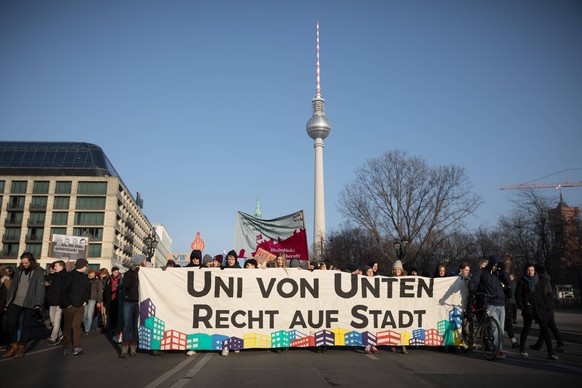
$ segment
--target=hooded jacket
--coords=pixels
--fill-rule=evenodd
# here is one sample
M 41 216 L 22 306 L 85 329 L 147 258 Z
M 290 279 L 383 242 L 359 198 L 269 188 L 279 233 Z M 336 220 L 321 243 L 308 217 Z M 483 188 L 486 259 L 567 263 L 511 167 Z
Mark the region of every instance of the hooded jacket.
M 493 267 L 501 261 L 498 256 L 494 255 L 489 257 L 489 261 L 486 267 L 477 269 L 469 282 L 469 291 L 474 293 L 477 292 L 491 295 L 488 299 L 489 305 L 501 306 L 505 306 L 505 296 L 502 284 L 509 287 L 510 282 L 508 273 L 501 268 L 497 268 L 494 272 Z

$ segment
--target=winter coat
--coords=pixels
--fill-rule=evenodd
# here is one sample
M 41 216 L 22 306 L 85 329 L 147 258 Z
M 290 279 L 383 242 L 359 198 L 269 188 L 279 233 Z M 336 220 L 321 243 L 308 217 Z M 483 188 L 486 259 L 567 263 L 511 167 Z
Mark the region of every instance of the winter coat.
M 499 260 L 495 255 L 489 258 L 489 264 L 484 268 L 478 268 L 473 275 L 469 283 L 469 290 L 474 293 L 478 292 L 490 295 L 493 295 L 488 298 L 488 304 L 496 306 L 505 306 L 505 296 L 502 284 L 509 287 L 510 282 L 508 273 L 502 269 L 499 269 L 493 272 L 493 266 L 499 262 Z
M 89 300 L 94 300 L 99 303 L 101 303 L 103 299 L 103 289 L 101 280 L 96 278 L 94 278 L 89 280 L 90 294 Z
M 123 288 L 124 302 L 133 303 L 139 303 L 139 279 L 138 275 L 139 271 L 139 267 L 136 268 L 132 269 L 125 272 L 123 276 Z
M 45 292 L 45 286 L 44 282 L 45 278 L 45 273 L 43 269 L 39 267 L 35 267 L 31 272 L 31 277 L 29 287 L 23 303 L 22 302 L 22 307 L 31 309 L 42 306 L 44 302 Z M 17 268 L 13 277 L 5 305 L 7 307 L 14 301 L 21 277 L 25 273 L 19 268 Z
M 554 312 L 555 306 L 553 293 L 549 277 L 543 275 L 539 275 L 539 280 L 535 287 L 533 292 L 530 292 L 528 282 L 522 279 L 518 282 L 516 290 L 516 301 L 518 306 L 522 311 L 522 315 L 525 319 L 548 320 Z
M 533 320 L 534 315 L 533 292 L 529 288 L 529 283 L 522 277 L 518 281 L 516 287 L 516 291 L 515 296 L 517 307 L 522 311 L 522 315 L 525 319 L 529 320 Z
M 543 275 L 539 275 L 539 282 L 534 291 L 534 300 L 533 298 L 535 315 L 537 320 L 548 320 L 554 312 L 555 307 L 554 302 L 554 297 L 551 285 L 549 278 Z
M 76 270 L 74 270 L 66 276 L 63 288 L 63 292 L 61 308 L 66 308 L 70 306 L 76 307 L 80 307 L 88 302 L 90 295 L 88 276 Z
M 59 272 L 47 275 L 46 278 L 49 284 L 46 290 L 47 301 L 49 306 L 61 306 L 62 299 L 63 289 L 68 273 L 64 269 Z

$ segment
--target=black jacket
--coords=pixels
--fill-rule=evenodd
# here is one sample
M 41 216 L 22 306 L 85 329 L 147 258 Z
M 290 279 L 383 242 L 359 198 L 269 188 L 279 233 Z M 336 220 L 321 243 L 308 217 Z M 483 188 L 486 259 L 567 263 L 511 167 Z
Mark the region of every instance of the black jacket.
M 473 275 L 469 283 L 469 292 L 479 292 L 493 296 L 488 299 L 488 304 L 496 306 L 505 306 L 505 296 L 502 284 L 509 287 L 510 281 L 508 273 L 502 269 L 499 269 L 495 271 L 492 270 L 494 265 L 501 261 L 495 256 L 490 256 L 488 265 L 484 268 L 478 268 Z
M 139 302 L 139 279 L 138 275 L 139 271 L 139 267 L 132 269 L 130 269 L 124 273 L 123 278 L 123 289 L 124 301 L 128 302 L 137 303 Z
M 66 270 L 63 269 L 62 271 L 47 275 L 46 278 L 49 284 L 46 290 L 46 295 L 47 301 L 49 306 L 61 306 L 63 292 L 63 288 L 68 274 Z
M 76 307 L 80 307 L 89 300 L 90 294 L 89 284 L 87 275 L 76 270 L 74 270 L 66 275 L 64 283 L 61 305 L 62 308 L 66 308 L 70 306 Z

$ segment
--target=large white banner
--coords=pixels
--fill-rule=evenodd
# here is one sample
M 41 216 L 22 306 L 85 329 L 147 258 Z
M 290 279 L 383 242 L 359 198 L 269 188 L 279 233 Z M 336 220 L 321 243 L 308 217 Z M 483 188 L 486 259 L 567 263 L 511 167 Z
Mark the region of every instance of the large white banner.
M 435 279 L 420 277 L 368 277 L 333 271 L 308 271 L 295 268 L 283 269 L 221 269 L 142 268 L 139 273 L 140 310 L 139 347 L 145 349 L 178 350 L 219 350 L 226 346 L 230 349 L 326 346 L 407 345 L 435 346 L 459 344 L 465 284 L 457 277 Z

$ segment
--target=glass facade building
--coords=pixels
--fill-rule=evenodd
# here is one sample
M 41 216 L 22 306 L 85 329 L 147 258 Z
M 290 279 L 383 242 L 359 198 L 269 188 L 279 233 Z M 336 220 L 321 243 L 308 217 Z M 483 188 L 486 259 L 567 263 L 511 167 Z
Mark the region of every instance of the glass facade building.
M 152 232 L 152 225 L 144 214 L 138 201 L 133 197 L 101 148 L 93 144 L 74 142 L 0 142 L 0 233 L 2 237 L 0 253 L 0 264 L 16 264 L 21 253 L 28 250 L 41 260 L 41 265 L 45 267 L 57 258 L 49 257 L 51 236 L 57 234 L 88 237 L 89 241 L 87 257 L 91 267 L 96 268 L 117 266 L 121 268 L 124 260 L 145 251 L 144 239 Z

